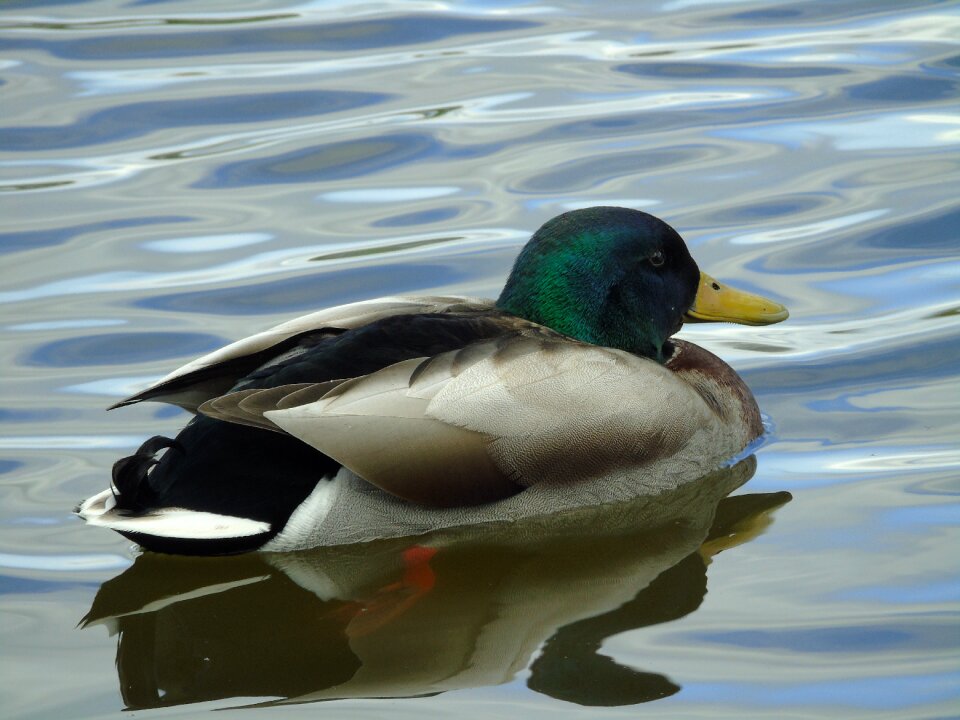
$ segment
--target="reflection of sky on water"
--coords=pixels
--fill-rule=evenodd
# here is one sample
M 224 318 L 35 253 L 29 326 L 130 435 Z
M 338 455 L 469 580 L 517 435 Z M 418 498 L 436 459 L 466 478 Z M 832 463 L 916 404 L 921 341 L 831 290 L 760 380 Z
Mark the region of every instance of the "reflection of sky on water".
M 239 53 L 260 55 L 275 52 L 319 51 L 328 52 L 359 51 L 374 48 L 426 43 L 449 39 L 458 35 L 512 31 L 532 27 L 534 23 L 514 20 L 446 17 L 443 22 L 423 22 L 415 17 L 396 16 L 388 19 L 380 17 L 373 20 L 312 25 L 301 22 L 287 27 L 267 24 L 259 27 L 228 26 L 202 31 L 199 22 L 197 32 L 138 33 L 134 43 L 122 35 L 91 38 L 53 39 L 37 38 L 8 40 L 8 48 L 19 51 L 40 50 L 59 58 L 81 61 L 94 60 L 100 61 L 174 58 Z
M 726 702 L 781 709 L 792 706 L 809 707 L 827 706 L 837 712 L 846 707 L 879 711 L 909 708 L 928 703 L 946 702 L 955 696 L 955 688 L 960 675 L 951 672 L 939 675 L 924 675 L 889 678 L 861 678 L 841 682 L 828 680 L 817 682 L 771 684 L 761 687 L 740 683 L 718 684 L 708 683 L 687 685 L 691 702 Z
M 157 101 L 130 104 L 93 113 L 72 126 L 22 127 L 4 127 L 3 147 L 8 152 L 32 152 L 83 146 L 126 140 L 159 129 L 201 125 L 228 125 L 234 123 L 264 123 L 292 118 L 352 110 L 382 101 L 384 96 L 357 93 L 299 92 L 240 95 L 215 98 L 202 97 L 179 102 Z
M 150 241 L 143 244 L 144 248 L 157 252 L 182 253 L 214 252 L 248 246 L 270 241 L 274 237 L 267 233 L 236 233 L 238 234 L 183 237 Z
M 908 603 L 940 604 L 960 602 L 960 580 L 943 580 L 916 583 L 901 587 L 885 585 L 850 589 L 838 597 L 842 599 L 847 598 L 879 602 L 894 605 Z M 952 524 L 957 524 L 954 517 Z M 924 525 L 929 524 L 924 519 Z
M 756 142 L 769 142 L 782 145 L 791 149 L 801 149 L 825 141 L 829 142 L 838 150 L 856 150 L 879 149 L 888 150 L 927 149 L 960 144 L 960 115 L 910 113 L 906 114 L 893 114 L 856 121 L 822 122 L 813 124 L 805 123 L 785 123 L 746 130 L 730 129 L 714 131 L 717 136 Z M 952 98 L 956 96 L 956 88 L 950 88 Z

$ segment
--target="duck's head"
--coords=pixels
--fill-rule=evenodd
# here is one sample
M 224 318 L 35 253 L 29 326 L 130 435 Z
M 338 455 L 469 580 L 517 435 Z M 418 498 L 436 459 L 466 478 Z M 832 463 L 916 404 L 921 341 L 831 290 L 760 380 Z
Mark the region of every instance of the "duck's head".
M 641 211 L 615 207 L 595 207 L 563 213 L 544 224 L 523 248 L 496 304 L 499 308 L 585 342 L 619 348 L 663 362 L 663 348 L 667 339 L 679 330 L 684 320 L 735 322 L 754 325 L 772 324 L 787 318 L 789 312 L 779 303 L 725 286 L 699 270 L 680 235 L 662 220 Z

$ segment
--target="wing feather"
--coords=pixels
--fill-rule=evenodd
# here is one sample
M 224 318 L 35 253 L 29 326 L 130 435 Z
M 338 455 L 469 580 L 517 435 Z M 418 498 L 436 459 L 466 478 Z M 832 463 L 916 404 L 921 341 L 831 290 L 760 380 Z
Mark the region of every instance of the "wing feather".
M 285 350 L 287 345 L 295 345 L 297 337 L 325 331 L 336 332 L 358 328 L 387 316 L 487 309 L 492 306 L 491 301 L 454 296 L 429 296 L 425 297 L 390 297 L 337 306 L 299 317 L 228 345 L 181 366 L 144 390 L 113 405 L 110 409 L 146 400 L 154 400 L 172 403 L 194 412 L 206 401 L 228 391 L 239 379 Z
M 316 401 L 264 411 L 264 418 L 337 460 L 373 484 L 397 496 L 427 505 L 464 505 L 504 498 L 525 486 L 562 477 L 566 482 L 602 476 L 616 470 L 635 471 L 683 449 L 710 414 L 697 394 L 660 365 L 629 353 L 552 338 L 530 337 L 518 334 L 480 343 L 429 358 L 407 360 L 341 384 Z
M 497 466 L 528 484 L 565 478 L 572 480 L 609 475 L 620 471 L 635 472 L 662 458 L 676 456 L 701 428 L 714 422 L 703 402 L 690 387 L 653 361 L 618 350 L 565 341 L 545 340 L 534 350 L 527 339 L 527 347 L 511 343 L 470 366 L 435 394 L 426 415 L 494 438 L 487 449 Z
M 306 383 L 285 385 L 272 388 L 242 390 L 210 399 L 198 407 L 198 413 L 220 420 L 280 432 L 285 432 L 264 416 L 264 412 L 286 405 L 297 405 L 316 401 L 342 382 L 342 379 L 320 383 Z

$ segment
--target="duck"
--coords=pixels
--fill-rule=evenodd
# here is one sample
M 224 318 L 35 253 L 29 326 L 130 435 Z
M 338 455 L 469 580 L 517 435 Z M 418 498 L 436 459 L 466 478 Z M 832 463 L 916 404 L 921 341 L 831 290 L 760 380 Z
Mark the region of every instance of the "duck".
M 734 369 L 708 350 L 674 336 L 686 321 L 766 325 L 786 320 L 789 311 L 778 302 L 725 285 L 699 269 L 681 236 L 663 220 L 637 209 L 592 206 L 563 213 L 542 225 L 521 250 L 497 300 L 450 296 L 383 297 L 324 309 L 275 326 L 195 359 L 109 409 L 151 400 L 173 404 L 196 414 L 174 438 L 155 436 L 113 465 L 109 487 L 80 503 L 74 511 L 90 525 L 112 529 L 148 551 L 193 555 L 280 552 L 418 535 L 453 527 L 514 521 L 665 493 L 721 468 L 762 437 L 764 428 L 755 397 Z

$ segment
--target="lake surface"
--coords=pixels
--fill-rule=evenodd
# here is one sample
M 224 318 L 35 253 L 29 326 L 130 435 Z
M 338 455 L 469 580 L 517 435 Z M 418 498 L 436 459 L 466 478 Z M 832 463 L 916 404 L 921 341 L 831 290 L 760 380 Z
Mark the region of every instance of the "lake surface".
M 3 390 L 0 424 L 0 703 L 6 718 L 116 718 L 127 708 L 170 718 L 226 709 L 229 717 L 274 717 L 283 701 L 285 717 L 375 717 L 940 718 L 960 715 L 958 524 L 960 517 L 960 152 L 960 14 L 955 2 L 760 2 L 277 2 L 105 2 L 11 1 L 0 9 L 0 227 Z M 765 328 L 699 324 L 681 334 L 726 358 L 752 387 L 773 431 L 755 459 L 691 488 L 612 511 L 490 532 L 448 533 L 429 547 L 396 541 L 292 555 L 195 560 L 140 554 L 115 533 L 84 527 L 70 512 L 77 501 L 105 487 L 112 462 L 152 434 L 174 434 L 188 417 L 178 410 L 148 403 L 108 413 L 103 408 L 194 356 L 303 312 L 397 292 L 496 295 L 519 247 L 541 222 L 571 207 L 623 204 L 656 213 L 683 233 L 700 265 L 720 279 L 775 297 L 792 309 L 789 322 Z

